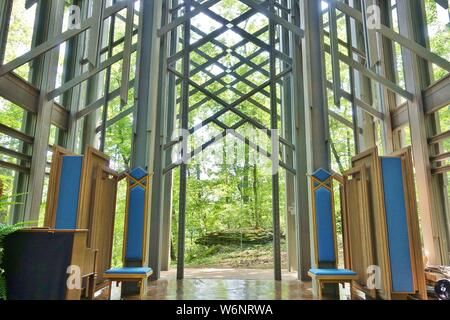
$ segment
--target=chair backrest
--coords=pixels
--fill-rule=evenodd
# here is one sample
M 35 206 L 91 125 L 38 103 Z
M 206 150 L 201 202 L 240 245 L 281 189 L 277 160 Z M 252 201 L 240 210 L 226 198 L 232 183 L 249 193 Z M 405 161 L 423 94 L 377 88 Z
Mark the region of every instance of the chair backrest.
M 124 261 L 140 261 L 144 265 L 147 254 L 145 254 L 147 241 L 146 237 L 147 229 L 147 211 L 149 187 L 149 175 L 143 168 L 136 168 L 127 174 L 127 199 L 125 221 L 125 228 L 123 252 Z
M 330 173 L 323 169 L 320 169 L 312 174 L 311 179 L 312 202 L 313 212 L 313 225 L 315 256 L 316 268 L 322 263 L 337 263 L 337 251 L 334 207 L 333 184 L 333 177 Z
M 408 216 L 405 195 L 405 186 L 404 181 L 402 159 L 398 157 L 381 157 L 381 165 L 383 180 L 384 197 L 388 240 L 389 250 L 389 254 L 392 284 L 392 291 L 399 293 L 412 293 L 415 291 L 414 284 L 413 265 L 411 255 L 411 247 Z
M 77 219 L 79 199 L 81 176 L 83 161 L 83 156 L 63 156 L 61 167 L 57 205 L 55 228 L 59 230 L 64 229 L 77 229 Z

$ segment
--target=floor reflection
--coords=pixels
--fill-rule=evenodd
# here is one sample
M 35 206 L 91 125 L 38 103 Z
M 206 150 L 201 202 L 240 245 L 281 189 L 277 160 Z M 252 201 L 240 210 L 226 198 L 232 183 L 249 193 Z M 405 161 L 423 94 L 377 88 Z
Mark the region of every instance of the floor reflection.
M 221 269 L 203 269 L 205 270 L 186 269 L 185 275 L 185 279 L 180 281 L 176 280 L 176 271 L 163 272 L 160 280 L 149 283 L 149 289 L 146 299 L 151 300 L 308 300 L 312 299 L 310 284 L 297 281 L 295 273 L 284 273 L 282 282 L 273 281 L 273 273 L 269 270 L 243 270 Z

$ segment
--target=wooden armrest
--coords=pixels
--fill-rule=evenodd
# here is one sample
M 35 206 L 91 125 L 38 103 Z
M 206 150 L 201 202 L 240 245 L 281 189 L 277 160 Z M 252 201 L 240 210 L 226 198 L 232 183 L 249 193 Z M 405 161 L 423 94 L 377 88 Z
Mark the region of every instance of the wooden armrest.
M 95 273 L 96 265 L 96 259 L 98 251 L 97 249 L 86 248 L 85 253 L 84 265 L 82 271 L 83 277 L 91 275 Z

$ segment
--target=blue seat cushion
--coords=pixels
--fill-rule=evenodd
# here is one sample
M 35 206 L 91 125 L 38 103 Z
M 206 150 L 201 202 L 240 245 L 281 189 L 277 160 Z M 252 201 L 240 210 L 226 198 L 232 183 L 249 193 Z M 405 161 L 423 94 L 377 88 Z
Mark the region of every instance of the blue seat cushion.
M 309 272 L 314 275 L 319 276 L 355 276 L 358 274 L 355 272 L 350 270 L 342 269 L 310 269 Z
M 105 274 L 114 275 L 126 275 L 143 274 L 147 274 L 152 273 L 152 269 L 147 267 L 123 267 L 125 268 L 120 268 L 110 269 L 105 272 Z

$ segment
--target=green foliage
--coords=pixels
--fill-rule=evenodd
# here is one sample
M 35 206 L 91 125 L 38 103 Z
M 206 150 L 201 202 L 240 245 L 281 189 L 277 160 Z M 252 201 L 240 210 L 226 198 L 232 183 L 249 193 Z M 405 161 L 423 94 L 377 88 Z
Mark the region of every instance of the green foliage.
M 450 20 L 445 21 L 441 18 L 447 14 L 446 10 L 437 5 L 436 0 L 425 0 L 425 8 L 428 28 L 430 47 L 431 51 L 444 58 L 450 61 L 450 52 L 449 48 L 450 38 Z M 448 72 L 436 66 L 433 66 L 433 73 L 435 80 L 439 80 L 448 73 Z
M 5 237 L 21 229 L 27 225 L 27 223 L 18 223 L 20 224 L 10 225 L 0 224 L 0 300 L 6 300 L 7 296 L 6 287 L 6 283 L 5 272 L 3 268 L 2 267 L 4 252 L 4 243 Z
M 8 34 L 7 45 L 5 49 L 5 63 L 9 62 L 20 56 L 31 49 L 32 44 L 34 23 L 37 5 L 33 5 L 29 9 L 25 10 L 25 4 L 26 0 L 13 0 L 11 19 L 8 28 Z M 30 69 L 29 64 L 26 64 L 13 71 L 23 78 L 28 79 Z
M 225 268 L 233 268 L 237 269 L 241 268 L 254 269 L 266 269 L 273 268 L 273 245 L 271 241 L 270 243 L 254 245 L 223 245 L 205 246 L 199 245 L 187 248 L 185 261 L 186 265 L 192 268 L 208 268 L 212 267 Z M 282 264 L 286 265 L 287 261 L 286 248 L 286 242 L 283 238 L 281 242 L 282 254 Z
M 273 234 L 272 230 L 254 229 L 246 229 L 242 230 L 228 230 L 209 233 L 202 236 L 198 238 L 195 242 L 197 244 L 209 246 L 213 246 L 218 244 L 227 245 L 238 245 L 261 244 L 270 243 L 273 239 Z
M 251 150 L 243 149 L 243 143 L 228 139 L 205 151 L 209 156 L 205 159 L 194 158 L 188 165 L 187 190 L 186 245 L 186 263 L 194 265 L 200 261 L 213 264 L 226 256 L 238 258 L 241 253 L 236 247 L 223 245 L 206 247 L 195 242 L 211 233 L 227 230 L 254 229 L 272 229 L 272 176 L 270 170 L 270 162 Z M 36 4 L 24 12 L 25 0 L 14 0 L 4 62 L 9 62 L 30 49 L 32 41 Z M 134 116 L 130 114 L 108 127 L 106 134 L 105 151 L 111 158 L 111 165 L 119 172 L 130 168 Z M 330 137 L 332 169 L 340 173 L 351 166 L 351 157 L 356 153 L 353 130 L 330 116 Z M 425 0 L 430 47 L 433 52 L 450 60 L 450 27 L 440 19 L 438 8 L 434 0 Z M 121 182 L 118 193 L 112 265 L 119 267 L 122 263 L 122 255 L 126 186 Z M 25 110 L 0 97 L 0 122 L 21 132 L 25 117 Z M 228 103 L 232 102 L 240 96 L 234 91 L 223 86 L 236 80 L 230 73 L 206 87 L 209 91 Z M 222 0 L 210 9 L 229 20 L 249 9 L 241 2 L 236 0 Z M 189 114 L 189 127 L 196 125 L 208 116 L 223 108 L 217 103 L 209 99 Z M 175 170 L 173 176 L 172 247 L 176 249 L 179 199 L 179 171 Z M 270 115 L 249 101 L 244 101 L 236 108 L 266 127 L 270 127 Z M 335 105 L 331 90 L 327 90 L 328 108 L 349 121 L 353 121 L 352 105 L 342 98 L 339 107 Z M 108 121 L 130 108 L 135 100 L 132 86 L 129 92 L 129 104 L 124 106 L 117 97 L 108 103 Z M 248 32 L 253 33 L 268 25 L 268 19 L 262 15 L 256 15 L 238 25 Z M 190 150 L 195 149 L 222 130 L 215 125 L 210 125 L 190 142 Z M 237 82 L 232 87 L 245 94 L 251 91 L 249 83 L 260 85 L 268 79 L 260 72 L 256 72 L 247 78 L 248 82 Z M 204 15 L 198 15 L 192 19 L 192 25 L 207 34 L 221 26 Z M 13 171 L 0 168 L 0 177 L 7 195 L 13 194 L 16 175 Z M 121 86 L 122 61 L 111 66 L 110 92 Z M 206 83 L 219 71 L 212 67 L 203 72 L 192 75 L 191 80 L 198 84 Z M 19 141 L 0 134 L 0 145 L 12 150 L 23 151 Z M 210 41 L 198 49 L 210 57 L 216 57 L 224 51 Z M 437 117 L 442 132 L 450 129 L 450 109 L 444 109 Z M 350 93 L 350 70 L 341 62 L 341 78 L 342 88 Z M 259 48 L 251 42 L 234 49 L 238 54 L 247 58 Z M 403 86 L 403 63 L 399 44 L 395 48 L 397 63 L 398 83 Z M 232 112 L 227 112 L 218 119 L 228 126 L 233 126 L 241 119 Z M 217 39 L 231 46 L 242 39 L 230 30 L 226 35 L 222 35 Z M 267 51 L 251 59 L 255 65 L 261 65 L 264 71 L 268 72 Z M 280 212 L 284 213 L 287 206 L 284 202 L 284 172 L 280 170 Z M 231 68 L 239 58 L 234 55 L 226 55 L 217 61 L 226 68 Z M 0 223 L 6 223 L 12 203 L 0 203 Z M 124 21 L 116 18 L 114 40 L 120 39 L 125 33 Z M 338 37 L 345 41 L 347 36 L 345 18 L 341 16 L 338 20 Z M 257 104 L 267 108 L 270 104 L 268 96 L 264 94 L 256 94 L 252 98 Z M 204 64 L 206 59 L 194 51 L 191 55 L 192 68 Z M 332 67 L 330 54 L 325 54 L 327 80 L 332 82 Z M 204 100 L 206 95 L 198 91 L 190 97 L 190 107 Z M 26 80 L 29 76 L 30 63 L 14 71 Z M 241 76 L 254 68 L 244 62 L 235 72 Z M 434 77 L 437 81 L 447 73 L 433 65 Z M 339 197 L 335 197 L 335 205 L 337 212 L 338 233 L 340 230 Z M 15 163 L 15 159 L 0 154 L 0 160 Z M 444 152 L 450 152 L 450 141 L 445 141 L 442 146 Z M 257 37 L 263 41 L 268 42 L 268 31 Z M 347 47 L 341 45 L 338 50 L 348 56 Z M 270 252 L 270 245 L 254 249 Z M 270 153 L 270 144 L 261 137 L 259 143 L 266 144 Z M 132 54 L 132 66 L 136 65 L 136 54 Z M 251 126 L 245 126 L 238 132 L 243 134 Z M 123 48 L 122 44 L 114 49 L 113 55 Z M 181 60 L 176 63 L 177 70 L 181 72 Z M 135 77 L 133 66 L 130 80 Z M 192 32 L 193 40 L 200 37 Z M 181 86 L 176 89 L 180 97 Z M 60 70 L 62 65 L 64 59 L 60 59 Z M 282 215 L 282 229 L 285 220 Z M 52 127 L 52 140 L 55 134 Z M 407 145 L 410 138 L 407 133 Z
M 4 243 L 5 237 L 21 229 L 30 224 L 25 222 L 12 225 L 8 225 L 0 222 L 0 300 L 6 300 L 7 295 L 6 294 L 6 281 L 4 271 L 2 267 L 4 251 Z M 0 213 L 6 208 L 11 205 L 17 204 L 13 199 L 21 195 L 16 195 L 10 196 L 6 195 L 2 195 L 0 198 Z
M 113 247 L 112 263 L 112 267 L 118 268 L 123 266 L 122 259 L 123 240 L 124 230 L 125 205 L 126 203 L 126 185 L 124 182 L 120 182 L 118 189 L 117 198 L 116 213 L 114 230 Z

